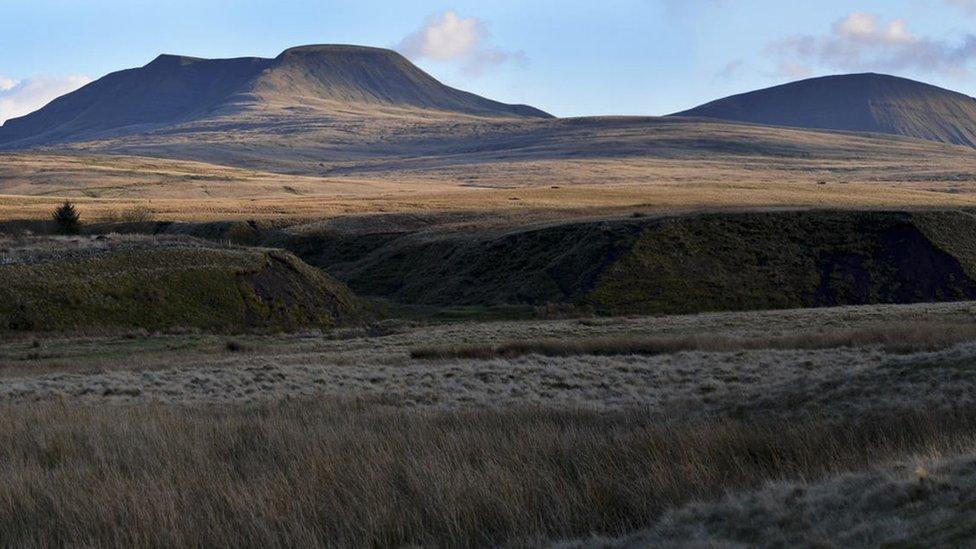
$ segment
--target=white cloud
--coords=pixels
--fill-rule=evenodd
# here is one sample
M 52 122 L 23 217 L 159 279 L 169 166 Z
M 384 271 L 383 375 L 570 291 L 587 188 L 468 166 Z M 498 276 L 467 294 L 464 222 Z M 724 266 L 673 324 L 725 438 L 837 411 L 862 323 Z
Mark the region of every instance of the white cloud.
M 67 76 L 65 77 L 38 77 L 21 80 L 15 80 L 10 78 L 0 77 L 0 125 L 7 120 L 28 114 L 42 107 L 57 97 L 73 91 L 92 81 L 87 76 Z
M 884 24 L 877 15 L 861 12 L 854 12 L 834 24 L 834 35 L 840 39 L 858 43 L 890 45 L 907 44 L 915 43 L 919 40 L 908 32 L 905 21 L 901 19 L 896 19 Z
M 833 24 L 830 33 L 818 36 L 808 35 L 793 37 L 773 43 L 766 50 L 777 59 L 781 74 L 792 77 L 810 72 L 816 66 L 833 70 L 901 71 L 910 70 L 947 75 L 960 75 L 966 73 L 970 62 L 976 58 L 976 36 L 968 34 L 955 43 L 940 39 L 918 36 L 910 32 L 907 21 L 900 19 L 886 21 L 872 13 L 854 12 Z
M 471 53 L 484 36 L 483 23 L 474 17 L 462 18 L 454 11 L 447 11 L 441 15 L 430 17 L 422 28 L 405 38 L 400 45 L 402 51 L 409 55 L 416 57 L 426 57 L 431 59 L 443 61 L 461 58 Z
M 395 48 L 410 58 L 416 60 L 425 59 L 442 62 L 452 62 L 459 63 L 463 71 L 473 76 L 478 76 L 488 68 L 510 61 L 525 62 L 526 58 L 523 52 L 511 52 L 490 45 L 490 35 L 484 22 L 476 17 L 461 17 L 456 11 L 448 10 L 441 14 L 429 17 L 423 26 L 403 39 Z

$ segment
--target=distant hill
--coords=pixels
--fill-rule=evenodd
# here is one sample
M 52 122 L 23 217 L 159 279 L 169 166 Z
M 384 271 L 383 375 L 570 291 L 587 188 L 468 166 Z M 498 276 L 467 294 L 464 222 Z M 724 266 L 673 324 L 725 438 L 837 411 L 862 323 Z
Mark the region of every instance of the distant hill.
M 112 155 L 118 163 L 148 167 L 144 178 L 119 170 L 91 170 L 72 161 L 72 173 L 86 175 L 68 180 L 61 165 L 67 157 L 35 158 L 5 164 L 0 190 L 34 195 L 64 193 L 106 193 L 207 198 L 283 192 L 280 184 L 239 174 L 232 177 L 251 181 L 245 185 L 220 185 L 227 166 L 281 175 L 366 179 L 389 182 L 428 180 L 471 186 L 553 185 L 670 179 L 684 181 L 682 161 L 707 159 L 741 175 L 746 170 L 785 173 L 789 179 L 857 181 L 866 174 L 920 185 L 937 177 L 966 178 L 976 157 L 968 148 L 883 133 L 858 134 L 787 128 L 768 124 L 800 124 L 783 118 L 745 117 L 777 104 L 784 109 L 817 113 L 815 127 L 884 132 L 879 120 L 898 119 L 902 134 L 969 145 L 972 99 L 917 83 L 873 75 L 795 85 L 812 86 L 807 94 L 786 91 L 778 101 L 742 99 L 749 109 L 730 109 L 752 124 L 695 117 L 616 117 L 554 118 L 533 107 L 504 104 L 445 86 L 393 51 L 353 46 L 306 46 L 287 50 L 274 59 L 250 58 L 211 60 L 163 55 L 144 67 L 115 73 L 50 103 L 41 110 L 0 126 L 0 150 L 56 149 L 57 154 Z M 207 163 L 210 167 L 179 168 L 197 175 L 179 178 L 146 162 L 147 157 Z M 293 182 L 284 198 L 292 199 L 304 192 L 327 192 L 315 183 Z M 867 85 L 888 90 L 857 99 Z M 822 163 L 847 166 L 832 177 Z M 134 185 L 133 180 L 154 181 L 167 180 L 167 185 Z M 111 173 L 122 186 L 98 181 Z M 718 116 L 703 106 L 697 116 Z M 941 133 L 922 134 L 924 128 L 935 128 Z M 925 169 L 937 160 L 941 168 Z M 913 96 L 907 90 L 922 89 Z
M 274 59 L 244 58 L 211 60 L 163 54 L 144 67 L 112 73 L 76 91 L 55 100 L 40 110 L 20 118 L 9 120 L 0 128 L 0 147 L 19 148 L 53 143 L 115 137 L 247 110 L 260 111 L 271 108 L 329 110 L 341 113 L 374 111 L 378 109 L 401 109 L 435 111 L 485 117 L 550 118 L 546 112 L 527 106 L 504 104 L 446 86 L 418 68 L 398 53 L 382 49 L 353 46 L 325 45 L 291 48 Z
M 725 98 L 679 113 L 674 116 L 704 117 L 731 121 L 800 128 L 885 133 L 976 147 L 976 100 L 966 95 L 916 81 L 880 74 L 852 74 L 810 79 Z

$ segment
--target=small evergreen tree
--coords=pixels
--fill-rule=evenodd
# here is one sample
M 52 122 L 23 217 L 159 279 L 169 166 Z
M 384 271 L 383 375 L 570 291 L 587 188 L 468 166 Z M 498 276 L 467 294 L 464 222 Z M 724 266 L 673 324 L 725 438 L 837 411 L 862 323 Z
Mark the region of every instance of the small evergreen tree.
M 69 235 L 78 233 L 80 228 L 80 216 L 73 204 L 69 201 L 64 201 L 66 202 L 54 212 L 53 217 L 59 233 Z

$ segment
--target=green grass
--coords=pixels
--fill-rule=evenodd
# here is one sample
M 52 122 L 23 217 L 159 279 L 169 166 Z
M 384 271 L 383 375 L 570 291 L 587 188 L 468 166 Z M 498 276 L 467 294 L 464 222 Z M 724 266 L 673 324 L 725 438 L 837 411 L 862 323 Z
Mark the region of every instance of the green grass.
M 874 303 L 900 303 L 959 300 L 976 296 L 976 284 L 964 265 L 976 265 L 976 252 L 963 264 L 957 254 L 962 245 L 950 249 L 934 244 L 929 236 L 940 228 L 968 245 L 976 245 L 976 220 L 964 214 L 945 212 L 942 218 L 927 218 L 924 232 L 919 221 L 910 214 L 893 212 L 803 212 L 724 215 L 670 218 L 648 225 L 629 252 L 609 267 L 582 301 L 599 311 L 614 313 L 685 313 L 720 310 L 774 309 Z
M 554 314 L 661 314 L 883 303 L 937 302 L 976 298 L 976 218 L 964 212 L 820 211 L 725 213 L 568 224 L 485 235 L 451 232 L 419 239 L 386 235 L 365 237 L 326 233 L 305 234 L 276 242 L 348 282 L 357 293 L 413 306 L 442 308 L 446 316 L 489 318 L 491 308 L 510 306 L 534 307 L 538 317 Z
M 359 303 L 345 287 L 286 253 L 266 250 L 202 248 L 156 249 L 149 247 L 76 260 L 0 266 L 0 330 L 22 330 L 43 331 L 141 328 L 151 330 L 190 328 L 216 331 L 267 330 L 288 330 L 306 327 L 328 328 L 356 317 Z

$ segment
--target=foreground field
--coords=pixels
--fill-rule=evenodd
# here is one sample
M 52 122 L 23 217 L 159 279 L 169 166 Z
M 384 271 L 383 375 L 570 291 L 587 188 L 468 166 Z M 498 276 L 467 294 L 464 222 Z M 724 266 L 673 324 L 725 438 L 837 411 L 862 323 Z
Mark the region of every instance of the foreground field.
M 957 303 L 676 316 L 426 324 L 402 320 L 326 332 L 241 337 L 201 333 L 92 335 L 9 334 L 0 347 L 0 459 L 14 480 L 0 487 L 0 537 L 18 546 L 76 543 L 273 546 L 569 544 L 752 543 L 808 532 L 806 539 L 867 545 L 880 541 L 917 541 L 939 531 L 946 544 L 965 532 L 946 523 L 965 500 L 963 466 L 932 462 L 976 449 L 976 418 L 973 414 L 976 304 Z M 865 529 L 817 511 L 825 505 L 853 505 L 851 513 L 885 524 L 906 515 L 905 504 L 863 504 L 833 494 L 854 482 L 878 485 L 879 494 L 905 491 L 946 511 L 904 520 L 898 529 Z M 735 529 L 736 517 L 777 501 L 784 519 Z M 903 476 L 920 464 L 934 472 Z M 785 520 L 806 524 L 807 530 L 787 528 Z
M 250 403 L 299 398 L 357 399 L 408 408 L 455 410 L 470 407 L 541 406 L 554 409 L 641 410 L 652 416 L 684 417 L 765 416 L 778 417 L 843 415 L 860 407 L 888 412 L 963 406 L 973 398 L 976 380 L 963 365 L 976 358 L 976 330 L 969 325 L 976 312 L 970 304 L 947 304 L 692 316 L 680 317 L 451 324 L 440 326 L 380 326 L 346 331 L 326 337 L 309 334 L 239 338 L 201 334 L 147 336 L 138 332 L 116 337 L 34 338 L 22 335 L 0 350 L 0 398 L 12 402 L 63 401 L 131 403 L 220 404 Z M 528 346 L 528 354 L 452 359 L 473 346 L 519 344 Z M 631 342 L 631 348 L 603 350 L 616 342 Z M 422 354 L 437 349 L 447 358 L 434 360 Z
M 147 406 L 120 408 L 33 405 L 0 409 L 0 456 L 11 480 L 0 486 L 0 534 L 13 545 L 113 545 L 356 546 L 544 544 L 546 540 L 628 532 L 656 520 L 665 510 L 699 498 L 714 498 L 729 490 L 759 486 L 768 480 L 816 478 L 905 456 L 961 451 L 976 425 L 973 415 L 926 414 L 840 422 L 765 423 L 726 421 L 678 425 L 651 423 L 639 412 L 599 414 L 588 412 L 561 413 L 529 408 L 489 411 L 407 413 L 368 403 L 342 406 L 308 401 L 246 409 L 178 409 Z

